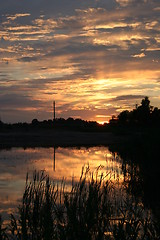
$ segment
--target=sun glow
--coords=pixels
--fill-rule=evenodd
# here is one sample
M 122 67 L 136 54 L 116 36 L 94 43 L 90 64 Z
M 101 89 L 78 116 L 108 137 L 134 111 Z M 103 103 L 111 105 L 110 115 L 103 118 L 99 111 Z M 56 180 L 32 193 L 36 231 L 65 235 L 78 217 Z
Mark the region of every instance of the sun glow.
M 96 121 L 101 125 L 103 125 L 107 123 L 108 125 L 109 121 Z

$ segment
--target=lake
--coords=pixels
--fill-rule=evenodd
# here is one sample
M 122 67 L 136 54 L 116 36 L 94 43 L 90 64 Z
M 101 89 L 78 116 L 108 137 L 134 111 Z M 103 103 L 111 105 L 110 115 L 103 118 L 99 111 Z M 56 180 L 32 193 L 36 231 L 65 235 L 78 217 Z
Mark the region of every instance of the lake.
M 159 239 L 155 237 L 158 233 L 156 229 L 159 224 L 159 199 L 157 196 L 155 189 L 159 189 L 156 178 L 149 178 L 145 173 L 148 160 L 145 164 L 140 164 L 139 158 L 141 159 L 141 163 L 145 163 L 139 151 L 132 151 L 124 144 L 120 149 L 119 145 L 114 145 L 107 147 L 103 146 L 89 147 L 51 147 L 47 148 L 43 147 L 29 148 L 20 148 L 0 149 L 0 214 L 2 217 L 4 226 L 8 226 L 11 212 L 18 218 L 17 211 L 17 207 L 21 204 L 21 200 L 24 192 L 27 172 L 29 176 L 29 180 L 33 180 L 36 171 L 45 173 L 52 180 L 61 186 L 62 180 L 65 182 L 65 191 L 70 195 L 73 181 L 75 183 L 79 181 L 82 172 L 82 168 L 86 169 L 90 169 L 89 174 L 92 173 L 94 178 L 103 176 L 108 182 L 104 181 L 101 189 L 105 191 L 105 186 L 109 186 L 106 199 L 109 200 L 109 205 L 112 209 L 110 218 L 109 219 L 109 224 L 113 232 L 114 226 L 122 223 L 124 229 L 127 223 L 133 228 L 137 222 L 141 224 L 137 234 L 146 234 L 147 230 L 152 228 L 154 237 L 150 238 L 151 239 Z M 133 145 L 131 150 L 135 150 L 135 145 Z M 102 199 L 99 205 L 104 202 Z
M 57 148 L 52 147 L 48 148 L 12 148 L 8 150 L 1 150 L 0 153 L 0 214 L 2 215 L 3 219 L 7 219 L 10 213 L 13 213 L 16 208 L 20 202 L 25 186 L 26 174 L 29 173 L 30 178 L 34 171 L 44 171 L 53 179 L 57 182 L 61 182 L 62 179 L 65 179 L 66 187 L 70 188 L 72 179 L 76 181 L 80 178 L 82 169 L 82 167 L 89 165 L 91 172 L 96 172 L 97 166 L 99 169 L 99 174 L 103 173 L 106 178 L 114 181 L 119 180 L 123 181 L 122 164 L 122 159 L 115 152 L 114 154 L 109 151 L 107 147 L 93 147 L 87 148 L 83 147 L 77 148 L 63 148 L 59 147 Z

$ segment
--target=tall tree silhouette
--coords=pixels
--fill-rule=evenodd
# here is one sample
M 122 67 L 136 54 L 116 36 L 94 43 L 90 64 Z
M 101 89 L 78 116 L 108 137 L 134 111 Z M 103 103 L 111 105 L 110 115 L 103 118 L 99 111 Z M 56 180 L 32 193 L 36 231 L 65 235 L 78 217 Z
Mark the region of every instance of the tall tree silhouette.
M 137 109 L 137 119 L 140 124 L 145 124 L 149 122 L 150 120 L 151 107 L 152 108 L 150 105 L 150 101 L 148 97 L 146 96 L 143 100 L 142 98 L 141 104 Z
M 152 115 L 154 115 L 154 121 L 156 121 L 156 119 L 159 115 L 159 111 L 156 107 L 153 112 L 153 108 L 150 104 L 150 101 L 148 97 L 147 96 L 141 101 L 141 105 L 136 105 L 136 108 L 131 111 L 126 111 L 128 110 L 121 112 L 118 116 L 118 123 L 125 125 L 132 124 L 137 124 L 142 126 L 150 123 L 153 121 L 152 117 L 153 119 Z

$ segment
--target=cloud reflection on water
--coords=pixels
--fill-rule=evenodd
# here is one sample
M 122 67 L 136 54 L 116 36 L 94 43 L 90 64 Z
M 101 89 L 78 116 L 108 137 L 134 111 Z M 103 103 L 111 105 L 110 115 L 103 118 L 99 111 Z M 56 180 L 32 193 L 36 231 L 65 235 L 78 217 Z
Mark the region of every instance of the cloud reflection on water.
M 66 183 L 66 187 L 70 188 L 69 187 L 73 178 L 76 182 L 81 175 L 82 167 L 90 165 L 91 172 L 96 170 L 98 166 L 102 166 L 99 170 L 99 174 L 104 173 L 104 176 L 109 173 L 111 173 L 107 176 L 113 180 L 119 177 L 122 181 L 123 177 L 121 167 L 121 160 L 116 156 L 112 155 L 109 151 L 107 147 L 78 148 L 63 148 L 59 148 L 55 149 L 55 164 L 54 161 L 54 148 L 29 148 L 25 149 L 19 148 L 13 148 L 9 150 L 1 150 L 0 154 L 0 213 L 6 218 L 7 214 L 11 213 L 20 200 L 22 196 L 25 184 L 26 174 L 28 172 L 31 179 L 34 170 L 40 171 L 45 170 L 47 175 L 48 173 L 50 177 L 56 181 L 60 182 L 64 178 Z

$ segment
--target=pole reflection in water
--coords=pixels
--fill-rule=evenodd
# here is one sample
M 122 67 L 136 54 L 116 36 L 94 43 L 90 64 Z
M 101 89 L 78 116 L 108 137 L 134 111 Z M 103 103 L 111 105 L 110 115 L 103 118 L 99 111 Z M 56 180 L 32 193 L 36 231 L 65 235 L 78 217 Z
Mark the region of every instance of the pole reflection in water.
M 54 153 L 53 166 L 53 171 L 55 171 L 55 164 L 56 158 L 55 160 L 56 147 L 54 145 Z

